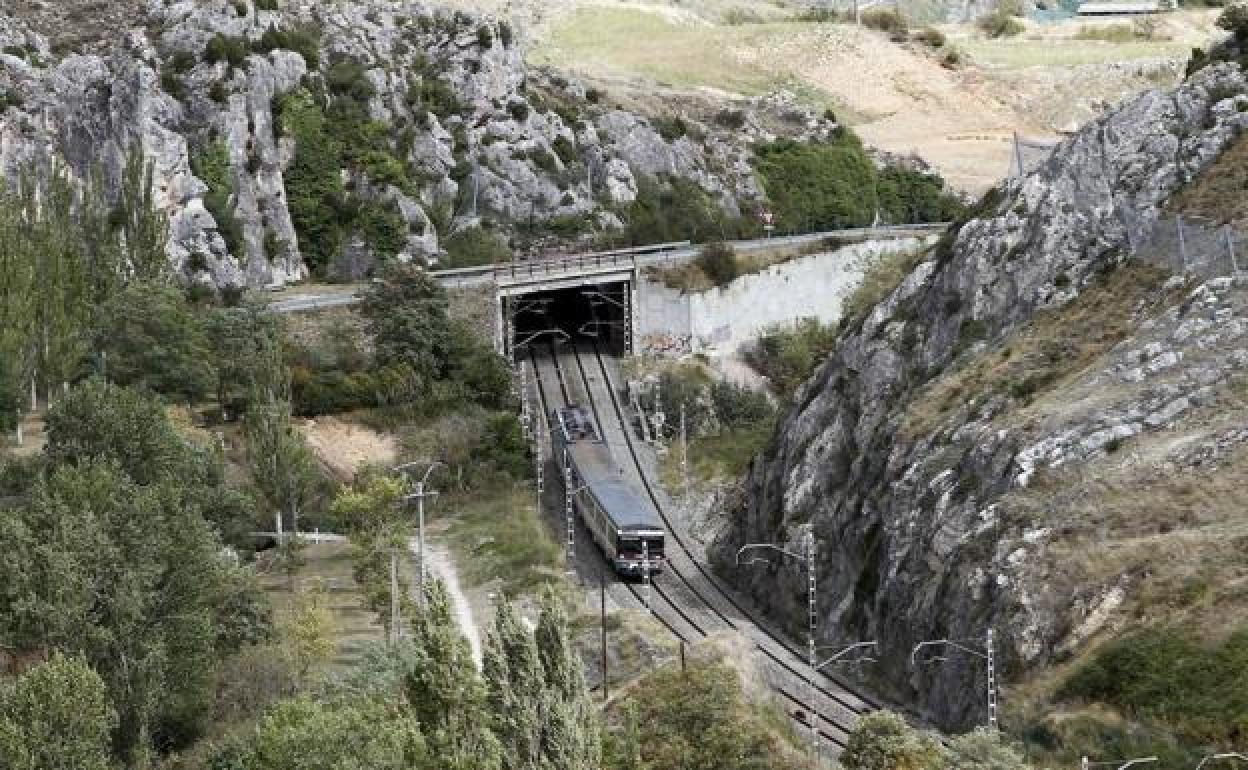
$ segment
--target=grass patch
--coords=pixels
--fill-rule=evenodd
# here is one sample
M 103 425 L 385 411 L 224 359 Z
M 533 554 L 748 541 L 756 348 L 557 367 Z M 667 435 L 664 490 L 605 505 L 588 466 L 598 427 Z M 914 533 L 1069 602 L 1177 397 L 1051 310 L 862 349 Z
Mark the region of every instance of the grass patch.
M 1139 41 L 1106 46 L 1099 41 L 1042 39 L 1034 40 L 1015 38 L 988 40 L 969 39 L 959 43 L 963 51 L 976 63 L 985 67 L 1003 69 L 1017 69 L 1042 66 L 1067 67 L 1186 55 L 1190 46 L 1175 42 L 1155 42 Z
M 877 304 L 891 294 L 900 284 L 923 260 L 928 252 L 927 248 L 908 251 L 900 251 L 881 255 L 868 265 L 861 281 L 851 294 L 844 299 L 842 306 L 842 318 L 847 319 L 846 326 L 852 326 L 848 319 L 864 318 Z
M 1248 133 L 1234 140 L 1214 163 L 1210 165 L 1168 202 L 1165 215 L 1172 217 L 1176 214 L 1201 217 L 1217 223 L 1238 222 L 1248 221 L 1248 195 L 1244 195 L 1248 187 Z
M 1139 263 L 1130 263 L 1119 268 L 1093 286 L 1086 289 L 1071 303 L 1063 307 L 1037 313 L 1030 323 L 1010 335 L 997 349 L 986 352 L 964 366 L 937 379 L 913 400 L 903 423 L 903 434 L 916 437 L 936 429 L 950 414 L 976 395 L 987 393 L 1004 393 L 1023 405 L 1030 404 L 1039 394 L 1082 370 L 1132 331 L 1132 319 L 1140 302 L 1151 299 L 1155 308 L 1165 306 L 1169 300 L 1156 294 L 1168 274 L 1159 268 Z
M 553 537 L 537 510 L 530 485 L 524 484 L 477 490 L 469 495 L 450 495 L 439 501 L 433 516 L 447 524 L 447 536 L 458 557 L 457 561 L 469 581 L 478 585 L 498 579 L 504 593 L 512 596 L 535 593 L 544 586 L 561 582 L 564 565 L 563 548 Z
M 369 608 L 362 589 L 353 577 L 352 546 L 348 543 L 309 543 L 300 550 L 301 564 L 292 576 L 271 557 L 261 556 L 261 564 L 265 566 L 258 581 L 273 604 L 277 618 L 289 612 L 295 604 L 297 591 L 323 590 L 333 620 L 333 639 L 335 652 L 329 666 L 331 670 L 344 671 L 357 664 L 364 644 L 383 639 L 382 627 L 375 621 L 375 613 Z

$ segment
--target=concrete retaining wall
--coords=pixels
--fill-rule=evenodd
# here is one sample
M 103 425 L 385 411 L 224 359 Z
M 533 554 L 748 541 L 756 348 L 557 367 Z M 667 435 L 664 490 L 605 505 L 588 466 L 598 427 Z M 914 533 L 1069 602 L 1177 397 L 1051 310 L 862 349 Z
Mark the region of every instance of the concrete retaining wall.
M 702 292 L 684 293 L 644 278 L 638 296 L 638 321 L 639 347 L 643 352 L 666 353 L 699 352 L 714 356 L 733 355 L 765 329 L 778 324 L 791 324 L 802 318 L 813 317 L 827 323 L 840 319 L 843 299 L 859 284 L 866 266 L 881 255 L 915 250 L 934 243 L 935 238 L 911 238 L 853 244 L 836 250 L 798 258 L 740 278 L 726 286 Z

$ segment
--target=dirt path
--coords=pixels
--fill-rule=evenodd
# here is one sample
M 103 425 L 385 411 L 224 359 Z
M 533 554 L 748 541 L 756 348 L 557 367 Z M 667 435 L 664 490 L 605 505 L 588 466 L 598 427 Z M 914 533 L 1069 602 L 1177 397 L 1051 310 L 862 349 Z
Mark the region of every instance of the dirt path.
M 444 546 L 436 542 L 426 542 L 426 563 L 427 575 L 439 577 L 445 585 L 451 601 L 453 614 L 460 629 L 469 642 L 473 656 L 479 667 L 482 662 L 482 635 L 479 622 L 473 611 L 472 603 L 460 584 L 458 573 L 450 553 Z M 419 562 L 419 541 L 414 538 L 409 541 L 409 549 L 412 555 L 414 569 Z

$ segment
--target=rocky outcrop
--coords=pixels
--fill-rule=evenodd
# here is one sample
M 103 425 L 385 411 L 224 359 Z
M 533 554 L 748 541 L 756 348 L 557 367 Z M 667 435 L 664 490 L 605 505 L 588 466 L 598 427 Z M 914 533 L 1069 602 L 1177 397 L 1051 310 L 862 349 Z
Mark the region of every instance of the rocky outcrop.
M 289 0 L 151 0 L 103 53 L 97 40 L 88 53 L 52 48 L 17 16 L 0 16 L 0 166 L 10 180 L 32 163 L 58 159 L 80 177 L 97 165 L 114 182 L 137 146 L 153 164 L 158 206 L 170 217 L 169 258 L 186 279 L 220 286 L 286 283 L 309 275 L 308 238 L 291 206 L 291 168 L 301 140 L 283 135 L 275 107 L 296 90 L 308 91 L 328 113 L 343 92 L 365 106 L 350 130 L 332 139 L 347 146 L 341 176 L 346 200 L 334 216 L 347 221 L 357 211 L 385 212 L 383 238 L 365 224 L 347 222 L 326 270 L 351 278 L 367 272 L 379 258 L 437 259 L 440 239 L 456 229 L 483 222 L 508 233 L 519 224 L 531 232 L 546 223 L 585 235 L 621 224 L 615 210 L 635 199 L 639 177 L 671 175 L 693 179 L 733 214 L 761 196 L 748 161 L 747 137 L 724 127 L 704 126 L 677 137 L 667 137 L 648 119 L 595 104 L 581 84 L 528 70 L 508 23 L 401 0 L 370 0 L 339 4 Z M 228 169 L 216 180 L 199 177 L 201 155 L 216 142 L 223 142 Z M 827 132 L 835 124 L 810 116 L 808 131 Z
M 1172 93 L 1152 92 L 1089 125 L 1059 146 L 1039 171 L 988 194 L 974 217 L 950 234 L 897 288 L 864 317 L 846 319 L 838 349 L 799 392 L 772 445 L 751 467 L 744 499 L 715 550 L 726 563 L 741 542 L 795 543 L 813 528 L 819 548 L 821 643 L 879 639 L 882 661 L 865 674 L 885 694 L 917 708 L 946 727 L 962 727 L 983 719 L 982 660 L 955 654 L 939 667 L 910 668 L 912 645 L 927 639 L 981 639 L 993 627 L 1007 680 L 1059 659 L 1111 624 L 1142 574 L 1128 569 L 1076 580 L 1081 568 L 1057 558 L 1062 532 L 1084 531 L 1053 506 L 1033 504 L 1037 481 L 1107 457 L 1125 443 L 1159 435 L 1227 397 L 1219 387 L 1247 365 L 1241 297 L 1228 277 L 1197 286 L 1131 260 L 1132 247 L 1145 240 L 1170 195 L 1208 166 L 1248 125 L 1248 80 L 1237 66 L 1223 64 L 1202 71 Z M 804 616 L 804 580 L 790 570 L 758 575 L 725 569 L 724 573 L 795 627 Z M 1235 435 L 1232 426 L 1201 439 L 1223 454 Z

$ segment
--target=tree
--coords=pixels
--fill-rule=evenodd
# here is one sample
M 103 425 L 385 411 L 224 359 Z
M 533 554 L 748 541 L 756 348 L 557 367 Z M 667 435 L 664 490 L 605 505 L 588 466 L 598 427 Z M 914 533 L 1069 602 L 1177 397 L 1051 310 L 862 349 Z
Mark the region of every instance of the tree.
M 532 633 L 521 624 L 520 619 L 510 602 L 503 601 L 498 604 L 493 627 L 487 636 L 483 657 L 483 672 L 486 683 L 488 712 L 494 734 L 503 745 L 510 749 L 503 755 L 503 770 L 534 770 L 542 766 L 542 737 L 548 701 L 545 690 L 545 678 Z
M 93 378 L 73 388 L 49 410 L 47 421 L 48 440 L 46 453 L 52 464 L 77 464 L 100 458 L 113 459 L 127 476 L 143 486 L 174 478 L 184 486 L 219 483 L 223 471 L 220 458 L 213 450 L 193 445 L 181 437 L 170 423 L 160 403 L 136 390 L 109 384 L 97 378 Z
M 1002 733 L 995 729 L 980 727 L 968 733 L 953 738 L 949 745 L 950 760 L 948 765 L 959 770 L 1024 770 L 1028 767 L 1022 755 L 1011 746 L 1003 741 Z
M 273 394 L 274 398 L 286 398 L 289 388 L 289 376 L 282 357 L 282 327 L 280 317 L 254 305 L 240 308 L 225 308 L 214 311 L 206 320 L 205 331 L 210 343 L 211 359 L 217 375 L 218 401 L 223 410 L 229 408 L 244 409 L 250 396 L 257 393 Z
M 221 550 L 196 509 L 185 505 L 185 496 L 172 479 L 157 475 L 157 483 L 137 485 L 115 461 L 84 458 L 74 465 L 57 468 L 37 483 L 24 507 L 0 517 L 0 552 L 5 554 L 4 579 L 0 581 L 0 637 L 19 651 L 58 649 L 80 653 L 103 679 L 119 718 L 113 743 L 120 758 L 127 759 L 151 743 L 163 748 L 185 746 L 199 734 L 210 711 L 215 667 L 222 653 L 215 630 L 229 611 Z
M 947 765 L 943 747 L 933 735 L 911 728 L 900 715 L 887 711 L 877 711 L 862 717 L 851 734 L 846 747 L 840 758 L 841 764 L 848 770 L 939 770 Z
M 290 419 L 290 407 L 288 402 L 257 394 L 253 396 L 244 424 L 248 445 L 248 459 L 254 481 L 272 510 L 283 516 L 285 526 L 295 533 L 299 533 L 300 515 L 319 497 L 321 479 L 314 456 L 301 435 L 294 429 Z
M 294 670 L 300 678 L 306 677 L 313 667 L 331 660 L 335 649 L 333 616 L 327 607 L 325 598 L 320 591 L 314 590 L 300 593 L 284 619 L 281 628 L 285 648 L 290 654 Z
M 426 271 L 413 265 L 396 263 L 386 267 L 379 278 L 362 297 L 360 309 L 366 320 L 366 330 L 374 338 L 377 362 L 383 366 L 405 363 L 431 379 L 442 379 L 451 358 L 451 325 L 446 292 Z
M 103 681 L 82 658 L 54 652 L 50 660 L 21 675 L 9 690 L 0 688 L 0 765 L 9 770 L 107 770 L 110 766 L 110 737 L 118 722 L 117 715 L 110 703 Z
M 238 767 L 250 770 L 358 770 L 407 770 L 414 767 L 433 767 L 428 763 L 437 757 L 427 751 L 420 727 L 409 712 L 380 700 L 321 703 L 303 697 L 283 702 L 272 709 L 242 746 L 229 746 L 219 751 L 210 767 Z
M 121 223 L 120 232 L 129 274 L 136 280 L 148 282 L 161 282 L 168 278 L 170 266 L 166 248 L 168 237 L 168 218 L 155 208 L 153 179 L 155 162 L 147 160 L 137 139 L 130 147 L 121 179 L 121 195 L 117 217 Z
M 543 596 L 541 614 L 534 635 L 545 677 L 546 703 L 546 730 L 543 736 L 543 754 L 547 766 L 559 770 L 577 770 L 598 766 L 601 758 L 601 743 L 596 721 L 596 710 L 588 697 L 581 663 L 570 638 L 566 608 L 549 589 Z
M 95 327 L 93 346 L 102 375 L 119 384 L 147 387 L 159 393 L 176 394 L 188 400 L 199 398 L 211 388 L 215 376 L 210 365 L 208 341 L 199 320 L 187 304 L 183 293 L 171 287 L 148 284 L 133 284 L 100 306 Z
M 460 633 L 452 617 L 449 598 L 442 581 L 435 579 L 426 581 L 424 606 L 412 620 L 414 659 L 405 677 L 405 690 L 408 702 L 421 726 L 431 755 L 440 758 L 439 767 L 445 770 L 500 770 L 502 748 L 488 726 L 489 719 L 485 711 L 486 695 L 484 685 L 473 661 L 468 643 Z

